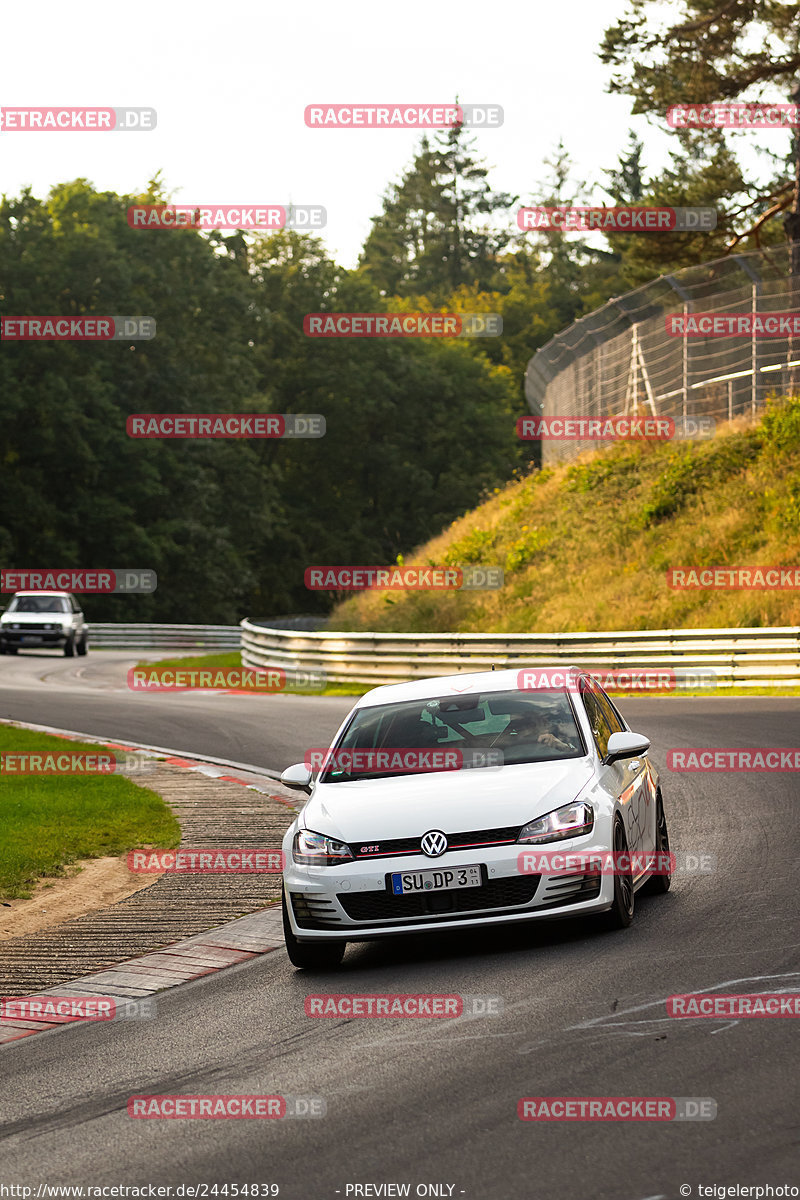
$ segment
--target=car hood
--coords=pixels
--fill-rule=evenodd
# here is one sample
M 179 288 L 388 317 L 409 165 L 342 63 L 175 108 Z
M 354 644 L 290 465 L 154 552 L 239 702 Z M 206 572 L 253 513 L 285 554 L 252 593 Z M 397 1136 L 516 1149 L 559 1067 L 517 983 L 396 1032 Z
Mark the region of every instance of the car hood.
M 420 836 L 430 829 L 440 829 L 446 833 L 520 826 L 556 807 L 574 800 L 594 776 L 591 758 L 576 759 L 398 777 L 317 785 L 299 819 L 303 827 L 349 843 Z

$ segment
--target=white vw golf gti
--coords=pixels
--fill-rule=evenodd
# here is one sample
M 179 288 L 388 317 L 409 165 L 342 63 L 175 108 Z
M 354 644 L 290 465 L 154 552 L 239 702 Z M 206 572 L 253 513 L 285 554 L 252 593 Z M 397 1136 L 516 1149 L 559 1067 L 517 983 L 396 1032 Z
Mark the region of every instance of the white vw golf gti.
M 432 930 L 452 930 L 535 919 L 600 914 L 611 927 L 626 927 L 633 918 L 635 892 L 646 884 L 654 891 L 667 891 L 671 874 L 658 864 L 669 860 L 669 842 L 658 775 L 648 758 L 649 738 L 634 732 L 596 681 L 577 666 L 454 675 L 376 688 L 361 698 L 342 724 L 315 775 L 313 758 L 284 771 L 283 784 L 308 794 L 308 800 L 284 838 L 283 917 L 289 958 L 297 968 L 332 968 L 340 962 L 347 942 Z

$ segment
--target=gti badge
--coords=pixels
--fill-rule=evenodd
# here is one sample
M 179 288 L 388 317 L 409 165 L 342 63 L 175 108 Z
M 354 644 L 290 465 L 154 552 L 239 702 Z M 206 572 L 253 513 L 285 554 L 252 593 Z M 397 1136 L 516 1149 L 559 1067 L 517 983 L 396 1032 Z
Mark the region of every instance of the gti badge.
M 441 856 L 448 849 L 448 842 L 444 833 L 438 830 L 434 830 L 426 833 L 421 840 L 421 848 L 424 854 L 433 858 Z

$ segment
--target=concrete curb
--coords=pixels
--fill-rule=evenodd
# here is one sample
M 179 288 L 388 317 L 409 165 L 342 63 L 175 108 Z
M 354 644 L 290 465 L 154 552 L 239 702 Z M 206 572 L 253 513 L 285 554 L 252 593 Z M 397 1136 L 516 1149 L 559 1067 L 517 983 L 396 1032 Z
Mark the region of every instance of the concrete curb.
M 189 981 L 262 956 L 284 945 L 281 910 L 276 904 L 208 932 L 122 963 L 107 971 L 91 974 L 23 998 L 9 998 L 15 1003 L 37 1001 L 45 1006 L 49 998 L 60 997 L 84 1001 L 90 997 L 108 999 L 115 1003 L 115 1019 L 120 1019 L 117 1009 L 124 1015 L 131 1001 L 137 1001 Z M 33 1016 L 0 1017 L 0 1045 L 16 1041 L 69 1024 L 86 1023 L 94 1018 L 49 1013 L 43 1007 Z
M 95 997 L 114 1001 L 114 1019 L 126 1019 L 133 1002 L 139 1002 L 161 991 L 264 955 L 284 945 L 281 911 L 276 901 L 268 906 L 215 928 L 121 962 L 106 970 L 85 975 L 22 997 L 4 998 L 21 1011 L 11 1016 L 0 1015 L 0 1046 L 67 1025 L 97 1019 L 80 1015 L 80 1002 Z M 123 744 L 57 728 L 9 720 L 3 723 L 118 750 L 134 751 L 161 758 L 170 765 L 256 790 L 279 802 L 294 813 L 296 807 L 288 797 L 276 794 L 273 774 L 248 764 L 229 763 L 218 759 L 188 758 L 169 749 L 128 742 Z M 78 1014 L 58 1012 L 52 1004 L 52 997 L 73 998 Z M 222 774 L 225 767 L 239 770 L 239 775 Z M 140 1014 L 144 1006 L 140 1004 L 135 1007 Z M 42 1005 L 34 1009 L 30 1001 Z

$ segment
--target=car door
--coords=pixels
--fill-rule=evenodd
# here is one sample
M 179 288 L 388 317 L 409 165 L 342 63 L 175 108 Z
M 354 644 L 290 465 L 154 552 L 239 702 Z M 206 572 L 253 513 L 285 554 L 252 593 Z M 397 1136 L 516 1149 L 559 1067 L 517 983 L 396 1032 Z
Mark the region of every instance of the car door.
M 600 759 L 600 784 L 606 791 L 615 796 L 620 803 L 629 852 L 641 849 L 642 838 L 639 826 L 639 811 L 637 794 L 641 789 L 638 779 L 642 769 L 640 760 L 619 760 L 610 764 L 604 764 L 611 734 L 624 729 L 619 717 L 604 694 L 595 681 L 585 678 L 582 682 L 582 697 Z
M 648 853 L 655 848 L 655 819 L 654 796 L 646 757 L 642 755 L 631 759 L 621 760 L 619 765 L 623 768 L 623 797 L 630 819 L 628 826 L 629 846 L 631 852 Z M 626 726 L 615 706 L 599 684 L 595 684 L 597 700 L 613 732 L 622 732 L 626 730 Z

